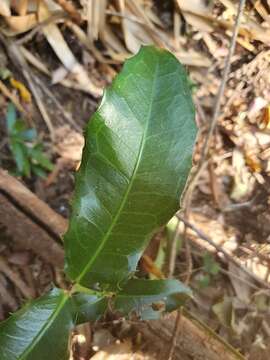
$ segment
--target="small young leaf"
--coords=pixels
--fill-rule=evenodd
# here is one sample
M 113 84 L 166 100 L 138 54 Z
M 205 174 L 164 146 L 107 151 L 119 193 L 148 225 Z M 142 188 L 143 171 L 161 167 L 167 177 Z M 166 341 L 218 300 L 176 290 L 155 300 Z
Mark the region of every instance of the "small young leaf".
M 5 321 L 0 324 L 0 348 L 1 360 L 63 360 L 68 359 L 68 344 L 69 332 L 73 325 L 71 306 L 70 299 L 63 291 L 55 288 L 48 294 L 41 298 L 28 303 L 22 309 L 15 313 Z
M 196 128 L 194 120 L 194 109 L 185 70 L 174 56 L 166 50 L 158 49 L 152 46 L 142 47 L 137 55 L 127 61 L 121 73 L 117 76 L 112 85 L 105 93 L 100 106 L 87 126 L 81 167 L 76 177 L 75 195 L 69 229 L 65 237 L 66 263 L 66 271 L 71 279 L 88 288 L 98 282 L 104 287 L 107 283 L 110 289 L 117 289 L 120 283 L 124 283 L 136 269 L 137 263 L 154 231 L 167 222 L 179 207 L 179 198 L 184 188 L 191 165 L 192 152 L 196 134 Z
M 114 309 L 120 311 L 124 316 L 134 312 L 143 319 L 154 319 L 160 317 L 161 313 L 165 311 L 173 311 L 183 304 L 188 297 L 191 296 L 191 290 L 179 281 L 177 280 L 154 280 L 132 279 L 127 282 L 125 286 L 116 296 L 114 303 Z
M 7 125 L 7 129 L 10 136 L 13 132 L 14 127 L 16 120 L 16 110 L 14 105 L 12 104 L 14 103 L 9 103 L 8 106 L 6 119 Z

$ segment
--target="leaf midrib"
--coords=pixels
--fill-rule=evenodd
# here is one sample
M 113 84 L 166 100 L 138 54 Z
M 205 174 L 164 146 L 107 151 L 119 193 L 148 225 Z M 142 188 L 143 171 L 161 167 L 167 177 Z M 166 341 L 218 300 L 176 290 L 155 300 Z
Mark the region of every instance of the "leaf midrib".
M 63 294 L 63 297 L 58 305 L 55 310 L 44 325 L 39 331 L 32 341 L 30 347 L 26 348 L 22 354 L 20 355 L 19 360 L 26 360 L 26 357 L 34 348 L 44 334 L 54 321 L 64 306 L 69 297 L 67 294 Z
M 130 182 L 124 195 L 119 207 L 111 224 L 108 230 L 96 251 L 94 255 L 92 256 L 82 272 L 80 274 L 75 280 L 78 284 L 85 275 L 89 270 L 91 266 L 94 262 L 102 250 L 114 227 L 117 222 L 120 215 L 122 211 L 134 182 L 140 162 L 146 140 L 146 136 L 148 129 L 149 124 L 153 106 L 153 95 L 156 83 L 156 77 L 158 70 L 159 65 L 158 61 L 154 72 L 153 83 L 151 91 L 151 101 L 147 117 L 147 124 L 145 127 L 143 135 L 141 141 L 140 145 L 140 149 L 133 172 L 131 178 Z

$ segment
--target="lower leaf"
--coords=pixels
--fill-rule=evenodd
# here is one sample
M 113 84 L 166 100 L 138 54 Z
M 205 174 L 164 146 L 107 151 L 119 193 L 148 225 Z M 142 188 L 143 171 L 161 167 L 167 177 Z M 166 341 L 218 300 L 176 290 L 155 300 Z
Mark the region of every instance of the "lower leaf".
M 166 311 L 173 311 L 183 305 L 186 299 L 192 295 L 192 291 L 178 280 L 155 280 L 135 279 L 131 279 L 117 295 L 114 302 L 114 309 L 125 315 L 129 315 L 134 312 L 143 319 L 154 319 L 159 318 L 162 313 Z
M 0 324 L 0 348 L 1 360 L 59 360 L 63 360 L 68 359 L 68 345 L 69 333 L 73 325 L 72 313 L 71 308 L 71 304 L 69 296 L 62 290 L 54 288 L 50 293 L 36 300 L 27 303 L 22 309 L 15 313 L 5 321 Z

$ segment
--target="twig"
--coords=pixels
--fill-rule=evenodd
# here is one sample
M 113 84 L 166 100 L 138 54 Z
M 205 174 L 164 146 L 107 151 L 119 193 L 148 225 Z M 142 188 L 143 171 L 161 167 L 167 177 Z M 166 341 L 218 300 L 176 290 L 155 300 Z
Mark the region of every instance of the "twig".
M 188 284 L 190 280 L 192 274 L 193 268 L 193 263 L 189 241 L 188 237 L 187 236 L 187 227 L 185 226 L 183 237 L 184 239 L 185 248 L 185 252 L 187 263 L 187 271 L 185 277 L 185 284 Z M 171 341 L 171 345 L 168 360 L 172 360 L 177 343 L 177 340 L 181 323 L 182 308 L 177 311 L 177 316 L 175 322 L 175 324 Z M 170 265 L 170 271 L 172 272 L 171 275 L 173 275 L 176 260 L 177 252 L 177 243 L 178 231 L 180 224 L 180 219 L 177 220 L 179 220 L 175 233 L 173 241 L 172 250 L 172 254 L 173 256 L 169 259 L 171 260 Z
M 234 278 L 240 282 L 241 282 L 246 285 L 247 285 L 257 291 L 261 289 L 259 288 L 261 287 L 257 286 L 251 282 L 244 279 L 243 277 L 235 275 L 232 271 L 229 271 L 222 268 L 221 267 L 219 271 L 225 275 L 230 278 Z
M 257 285 L 254 284 L 254 282 L 249 281 L 240 276 L 239 276 L 235 274 L 231 271 L 229 270 L 225 270 L 225 269 L 221 267 L 219 270 L 219 272 L 224 274 L 225 275 L 230 278 L 234 278 L 256 290 L 260 290 L 262 288 Z M 200 251 L 193 250 L 193 254 L 199 257 L 199 258 L 203 258 L 204 255 L 205 254 Z M 193 269 L 192 273 L 195 273 L 201 270 L 203 270 L 203 266 L 202 266 L 195 269 Z M 254 280 L 253 278 L 252 280 Z
M 39 78 L 39 77 L 34 76 L 35 81 L 40 87 L 46 95 L 55 105 L 63 116 L 71 126 L 75 129 L 80 132 L 81 130 L 80 126 L 76 123 L 71 114 L 67 112 L 56 98 L 51 92 L 43 83 Z
M 205 138 L 202 151 L 200 160 L 196 170 L 190 182 L 188 191 L 186 193 L 187 203 L 190 203 L 192 194 L 195 187 L 204 167 L 204 163 L 206 162 L 209 152 L 212 137 L 218 121 L 220 113 L 221 107 L 221 103 L 224 93 L 225 88 L 230 70 L 231 64 L 231 60 L 234 53 L 242 15 L 245 6 L 246 0 L 240 0 L 238 8 L 231 41 L 229 51 L 226 59 L 225 64 L 223 75 L 219 90 L 217 95 L 214 109 L 208 132 Z
M 182 309 L 177 311 L 177 315 L 175 321 L 174 329 L 173 330 L 172 343 L 170 349 L 169 355 L 168 356 L 168 360 L 172 360 L 173 358 L 174 353 L 177 345 L 177 340 L 181 322 Z
M 203 108 L 198 98 L 196 96 L 193 98 L 193 102 L 194 101 L 197 113 L 199 116 L 199 123 L 200 125 L 198 126 L 207 124 L 207 117 Z
M 37 24 L 32 30 L 22 37 L 16 40 L 15 41 L 18 46 L 21 45 L 22 45 L 28 42 L 41 30 L 46 26 L 52 23 L 56 23 L 61 20 L 63 20 L 67 17 L 65 13 L 62 11 L 57 11 L 51 16 L 45 20 Z M 16 33 L 11 35 L 13 36 L 12 37 L 17 35 Z
M 183 233 L 185 248 L 185 253 L 187 265 L 187 270 L 185 278 L 184 283 L 188 285 L 192 274 L 193 266 L 193 261 L 191 251 L 191 249 L 188 236 L 187 235 L 187 228 L 185 225 L 184 231 L 184 235 Z
M 76 7 L 75 7 L 71 1 L 63 0 L 55 0 L 56 3 L 58 3 L 58 5 L 62 7 L 63 11 L 64 9 L 76 23 L 81 24 L 83 20 L 80 13 Z
M 194 225 L 180 215 L 178 213 L 177 216 L 185 225 L 191 229 L 203 240 L 207 242 L 216 249 L 217 252 L 222 253 L 226 260 L 232 263 L 240 269 L 246 274 L 250 277 L 254 279 L 257 283 L 259 283 L 264 287 L 268 289 L 270 288 L 270 284 L 261 279 L 257 276 L 251 271 L 245 267 L 240 263 L 225 250 L 224 248 L 217 244 L 208 236 Z
M 216 127 L 218 120 L 220 112 L 221 106 L 221 101 L 223 96 L 229 73 L 230 69 L 231 59 L 235 49 L 236 41 L 238 35 L 241 18 L 245 4 L 245 0 L 240 0 L 237 14 L 235 22 L 229 51 L 228 55 L 226 59 L 224 71 L 223 76 L 219 90 L 217 96 L 212 119 L 209 128 L 207 135 L 204 142 L 201 157 L 197 169 L 190 180 L 188 189 L 184 195 L 185 216 L 188 220 L 189 215 L 191 200 L 193 191 L 201 174 L 207 163 L 207 159 L 211 142 L 212 136 Z M 169 356 L 169 360 L 171 360 L 176 346 L 176 340 L 180 326 L 181 318 L 179 311 L 178 314 L 172 338 L 172 344 Z M 192 272 L 192 259 L 190 251 L 190 247 L 186 233 L 186 227 L 185 230 L 184 236 L 185 242 L 186 252 L 188 263 L 188 273 L 186 278 L 186 282 L 188 282 Z M 221 252 L 223 252 L 224 256 L 228 257 L 230 261 L 232 261 L 239 266 L 239 264 L 226 253 L 225 250 Z M 187 226 L 191 225 L 188 221 L 183 219 L 184 218 L 179 217 L 180 221 L 182 219 L 183 223 Z M 243 268 L 243 271 L 248 272 L 250 276 L 249 271 Z M 215 243 L 211 241 L 212 245 L 216 247 Z M 263 283 L 265 287 L 265 282 L 263 282 Z
M 130 21 L 132 21 L 142 25 L 145 25 L 147 27 L 151 27 L 146 22 L 137 17 L 133 15 L 127 15 L 116 11 L 106 10 L 105 13 L 110 16 L 114 16 L 126 19 Z
M 213 115 L 207 135 L 204 142 L 203 147 L 201 158 L 196 171 L 190 181 L 189 185 L 189 189 L 185 192 L 186 202 L 185 214 L 187 218 L 188 218 L 191 199 L 192 193 L 200 176 L 206 162 L 209 151 L 212 136 L 216 127 L 221 107 L 221 102 L 224 92 L 230 69 L 231 59 L 235 49 L 236 41 L 238 35 L 241 18 L 245 4 L 246 0 L 240 0 L 232 36 L 230 47 L 228 55 L 226 59 L 224 71 L 223 76 L 217 97 L 214 109 Z M 178 311 L 174 332 L 172 338 L 172 344 L 169 356 L 169 359 L 171 360 L 175 349 L 176 340 L 181 319 L 180 313 Z M 185 241 L 186 253 L 188 261 L 188 273 L 186 281 L 188 282 L 192 271 L 192 258 L 190 252 L 190 248 L 186 234 L 185 230 Z M 187 224 L 183 221 L 185 225 Z M 238 266 L 240 265 L 236 262 Z
M 242 14 L 244 9 L 246 0 L 240 0 L 239 3 L 237 14 L 233 31 L 233 33 L 229 50 L 228 55 L 226 59 L 224 71 L 223 76 L 217 97 L 214 109 L 213 117 L 211 121 L 209 130 L 205 140 L 201 160 L 203 163 L 208 154 L 210 145 L 211 138 L 213 134 L 218 121 L 219 116 L 221 108 L 221 102 L 224 94 L 225 88 L 230 70 L 231 66 L 231 60 L 235 50 L 236 42 L 239 30 L 241 19 Z

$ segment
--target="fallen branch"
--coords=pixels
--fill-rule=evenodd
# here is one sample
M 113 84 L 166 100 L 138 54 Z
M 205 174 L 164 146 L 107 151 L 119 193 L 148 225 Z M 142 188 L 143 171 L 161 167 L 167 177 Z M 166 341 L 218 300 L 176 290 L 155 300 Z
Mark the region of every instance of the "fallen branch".
M 48 263 L 50 263 L 58 268 L 63 268 L 64 256 L 62 247 L 60 244 L 60 236 L 65 230 L 68 223 L 51 209 L 26 188 L 17 180 L 0 169 L 0 221 L 7 229 L 9 234 L 11 234 L 15 242 L 20 248 L 32 250 L 36 254 L 43 258 Z
M 212 330 L 184 309 L 180 314 L 178 325 L 179 329 L 175 344 L 174 360 L 200 360 L 204 359 L 211 360 L 244 360 L 244 357 L 237 351 L 222 339 Z M 137 330 L 144 335 L 151 345 L 151 350 L 159 354 L 158 359 L 166 359 L 170 349 L 172 336 L 176 322 L 177 316 L 177 312 L 173 312 L 160 320 L 151 321 L 134 325 Z

